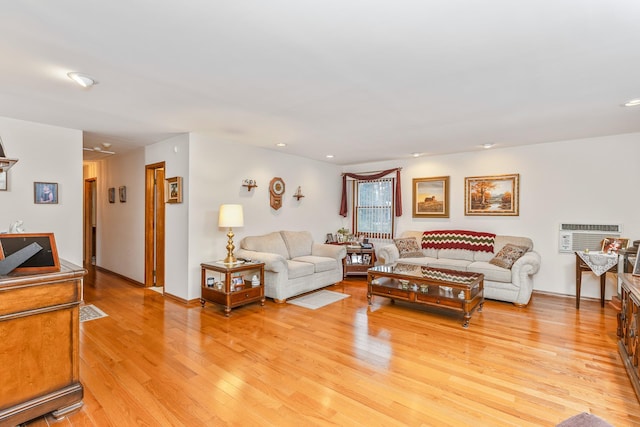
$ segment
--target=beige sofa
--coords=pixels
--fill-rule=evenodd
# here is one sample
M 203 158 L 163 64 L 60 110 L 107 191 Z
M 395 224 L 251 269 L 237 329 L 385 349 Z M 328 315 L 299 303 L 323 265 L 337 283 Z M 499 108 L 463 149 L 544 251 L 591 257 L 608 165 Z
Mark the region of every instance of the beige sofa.
M 526 237 L 504 236 L 496 235 L 493 253 L 474 251 L 462 249 L 420 249 L 424 256 L 400 258 L 400 252 L 395 244 L 390 244 L 380 247 L 377 254 L 379 262 L 386 263 L 403 262 L 411 264 L 425 265 L 431 267 L 474 272 L 484 274 L 485 298 L 510 302 L 517 306 L 524 307 L 529 303 L 533 289 L 533 276 L 538 272 L 540 265 L 540 255 L 533 250 L 533 241 Z M 509 268 L 501 267 L 488 262 L 508 244 L 526 248 L 526 252 Z M 423 233 L 422 231 L 406 231 L 401 236 L 402 238 L 415 237 L 420 244 Z
M 346 250 L 344 246 L 319 243 L 314 243 L 311 234 L 305 231 L 279 231 L 260 236 L 250 236 L 242 239 L 235 253 L 236 257 L 265 262 L 265 295 L 279 303 L 284 302 L 288 298 L 334 284 L 342 280 L 343 259 L 346 255 Z

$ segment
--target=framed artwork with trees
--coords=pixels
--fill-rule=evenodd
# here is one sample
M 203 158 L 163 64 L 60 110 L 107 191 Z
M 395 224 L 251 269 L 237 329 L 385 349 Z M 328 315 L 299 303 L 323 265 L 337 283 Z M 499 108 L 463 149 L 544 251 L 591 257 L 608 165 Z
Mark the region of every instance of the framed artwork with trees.
M 506 175 L 467 177 L 465 179 L 465 215 L 519 216 L 519 174 L 508 174 Z

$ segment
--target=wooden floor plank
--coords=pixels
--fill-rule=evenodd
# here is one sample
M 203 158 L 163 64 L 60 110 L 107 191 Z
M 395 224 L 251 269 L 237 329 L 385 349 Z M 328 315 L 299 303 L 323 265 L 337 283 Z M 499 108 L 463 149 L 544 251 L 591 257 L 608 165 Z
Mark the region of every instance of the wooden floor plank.
M 110 316 L 81 324 L 81 380 L 85 388 L 85 406 L 62 421 L 42 418 L 29 423 L 29 427 L 46 425 L 75 426 L 219 426 L 301 426 L 347 425 L 352 426 L 551 426 L 582 411 L 590 412 L 617 426 L 640 425 L 640 406 L 622 364 L 616 345 L 616 312 L 611 306 L 599 307 L 599 301 L 584 299 L 578 311 L 573 298 L 536 293 L 526 309 L 495 301 L 486 301 L 483 312 L 473 313 L 468 330 L 461 327 L 461 313 L 412 305 L 375 297 L 371 306 L 367 301 L 365 280 L 353 277 L 329 289 L 351 296 L 316 311 L 268 300 L 263 308 L 257 303 L 234 309 L 228 319 L 218 305 L 184 305 L 153 291 L 134 287 L 109 273 L 91 271 L 85 281 L 85 302 L 95 305 Z

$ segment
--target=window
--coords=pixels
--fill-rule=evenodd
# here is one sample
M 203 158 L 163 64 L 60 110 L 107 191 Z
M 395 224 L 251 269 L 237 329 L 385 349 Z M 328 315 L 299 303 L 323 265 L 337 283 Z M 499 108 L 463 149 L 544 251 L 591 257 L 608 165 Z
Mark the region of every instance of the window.
M 375 180 L 356 180 L 354 183 L 354 201 L 355 225 L 354 229 L 356 235 L 363 235 L 369 238 L 391 239 L 393 235 L 394 217 L 394 178 L 383 178 Z

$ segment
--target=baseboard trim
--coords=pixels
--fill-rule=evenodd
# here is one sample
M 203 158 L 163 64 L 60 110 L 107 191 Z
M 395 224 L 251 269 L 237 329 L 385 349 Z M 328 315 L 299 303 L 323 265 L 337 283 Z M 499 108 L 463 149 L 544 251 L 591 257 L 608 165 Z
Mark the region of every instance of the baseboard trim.
M 94 268 L 99 271 L 113 275 L 137 287 L 144 287 L 146 286 L 142 283 L 130 278 L 102 267 L 96 265 Z

